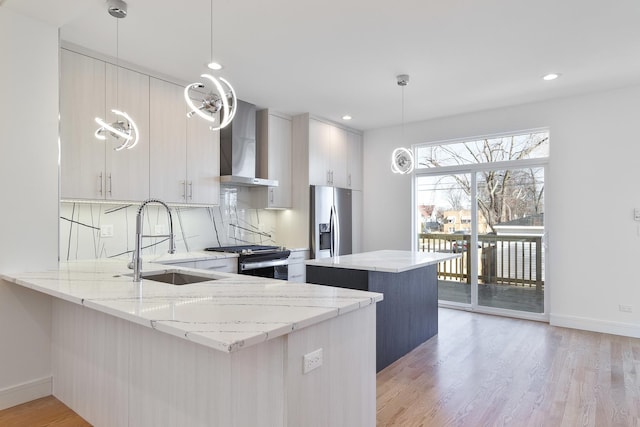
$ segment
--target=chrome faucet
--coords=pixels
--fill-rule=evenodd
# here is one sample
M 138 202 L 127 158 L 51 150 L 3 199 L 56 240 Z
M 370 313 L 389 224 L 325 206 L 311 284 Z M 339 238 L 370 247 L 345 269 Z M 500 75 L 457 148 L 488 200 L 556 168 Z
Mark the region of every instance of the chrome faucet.
M 132 260 L 128 267 L 134 269 L 133 281 L 137 282 L 141 281 L 142 259 L 140 255 L 142 246 L 142 237 L 169 237 L 169 253 L 175 253 L 175 240 L 173 230 L 173 224 L 171 212 L 169 206 L 163 201 L 156 199 L 149 199 L 144 201 L 143 201 L 138 210 L 136 218 L 136 234 L 135 249 L 133 253 Z M 143 235 L 143 210 L 148 203 L 157 203 L 163 206 L 167 212 L 170 230 L 168 235 Z

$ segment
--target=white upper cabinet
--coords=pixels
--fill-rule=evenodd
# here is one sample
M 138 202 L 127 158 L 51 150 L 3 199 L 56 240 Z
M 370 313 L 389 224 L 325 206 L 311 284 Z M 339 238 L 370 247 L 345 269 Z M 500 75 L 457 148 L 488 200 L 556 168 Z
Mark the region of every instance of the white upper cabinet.
M 187 119 L 187 142 L 186 146 L 187 156 L 186 178 L 187 184 L 187 203 L 217 205 L 220 201 L 220 131 L 211 131 L 210 123 L 196 116 Z M 182 114 L 185 118 L 187 109 L 183 98 L 182 103 L 185 108 Z
M 278 187 L 269 187 L 266 192 L 266 201 L 262 204 L 268 208 L 290 208 L 292 201 L 292 124 L 290 118 L 267 110 L 257 111 L 257 144 L 259 161 L 257 171 L 257 177 L 278 181 Z M 263 193 L 265 189 L 254 189 Z
M 136 146 L 130 149 L 124 149 L 117 151 L 113 148 L 119 143 L 108 145 L 106 152 L 106 163 L 107 179 L 106 198 L 114 200 L 129 200 L 140 201 L 146 199 L 149 194 L 149 77 L 150 76 L 106 63 L 107 86 L 106 99 L 106 118 L 108 123 L 112 123 L 118 118 L 111 110 L 116 109 L 127 113 L 135 122 L 139 131 L 139 140 Z
M 150 152 L 150 196 L 167 202 L 180 203 L 185 203 L 187 199 L 187 184 L 186 180 L 187 154 L 186 144 L 187 124 L 182 87 L 159 79 L 151 78 L 150 103 L 150 125 L 151 129 Z
M 151 136 L 150 151 L 150 196 L 171 203 L 219 204 L 219 132 L 209 130 L 209 123 L 197 117 L 187 118 L 187 108 L 183 95 L 184 87 L 159 79 L 151 78 L 150 109 Z
M 104 199 L 104 193 L 106 143 L 95 138 L 94 134 L 98 126 L 95 121 L 96 117 L 105 118 L 105 92 L 106 70 L 104 62 L 65 50 L 61 50 L 60 107 L 61 186 L 61 198 L 66 199 Z
M 309 120 L 309 181 L 310 185 L 327 185 L 339 187 L 347 187 L 347 132 L 343 129 L 322 121 L 311 118 Z
M 149 76 L 121 68 L 116 76 L 116 67 L 105 62 L 63 49 L 61 55 L 60 114 L 61 142 L 61 195 L 63 199 L 93 199 L 137 201 L 148 197 L 149 191 Z M 99 125 L 94 121 L 97 116 L 111 124 L 116 118 L 111 109 L 127 112 L 139 127 L 139 142 L 134 148 L 115 151 L 121 142 L 108 135 L 106 141 L 97 139 L 94 135 Z
M 325 185 L 362 190 L 362 134 L 313 118 L 309 118 L 309 185 Z
M 350 188 L 354 190 L 362 190 L 363 172 L 362 164 L 363 148 L 362 135 L 351 131 L 347 131 L 347 188 Z

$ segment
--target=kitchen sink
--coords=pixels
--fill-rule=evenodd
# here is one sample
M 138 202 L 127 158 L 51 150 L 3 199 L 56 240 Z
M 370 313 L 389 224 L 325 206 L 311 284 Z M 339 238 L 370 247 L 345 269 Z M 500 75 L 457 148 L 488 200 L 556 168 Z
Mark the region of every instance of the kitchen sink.
M 174 270 L 168 269 L 168 270 L 144 272 L 141 275 L 144 280 L 147 280 L 165 283 L 175 285 L 183 285 L 207 281 L 217 280 L 212 276 L 194 274 L 180 270 Z M 127 276 L 133 277 L 133 274 L 127 274 Z

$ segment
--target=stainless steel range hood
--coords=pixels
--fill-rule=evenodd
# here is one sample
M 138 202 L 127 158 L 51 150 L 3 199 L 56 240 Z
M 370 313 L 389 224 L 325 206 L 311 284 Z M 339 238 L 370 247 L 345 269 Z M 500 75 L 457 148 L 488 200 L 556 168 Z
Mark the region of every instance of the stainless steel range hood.
M 256 159 L 257 155 L 256 144 L 256 107 L 252 104 L 238 100 L 238 107 L 234 118 L 228 126 L 220 130 L 220 182 L 224 185 L 253 186 L 278 186 L 278 181 L 265 179 L 256 177 Z

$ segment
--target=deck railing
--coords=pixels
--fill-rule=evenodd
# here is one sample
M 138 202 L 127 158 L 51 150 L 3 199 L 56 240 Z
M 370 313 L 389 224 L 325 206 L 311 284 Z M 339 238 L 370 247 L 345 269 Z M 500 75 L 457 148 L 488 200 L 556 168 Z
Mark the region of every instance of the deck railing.
M 479 235 L 477 251 L 470 247 L 471 241 L 471 236 L 467 234 L 423 233 L 418 235 L 418 250 L 425 252 L 458 252 L 462 257 L 438 263 L 438 275 L 441 280 L 455 280 L 471 284 L 471 258 L 469 254 L 478 253 L 478 282 L 485 284 L 502 284 L 528 286 L 535 286 L 537 290 L 542 290 L 544 285 L 543 262 L 543 248 L 541 236 L 507 235 Z

